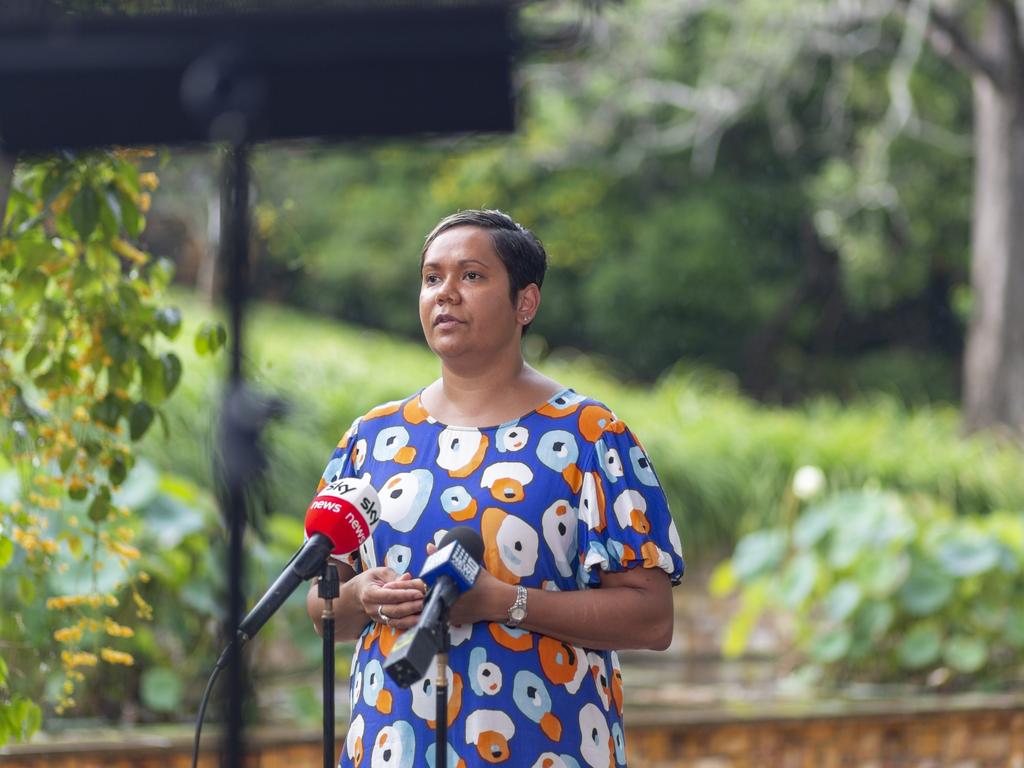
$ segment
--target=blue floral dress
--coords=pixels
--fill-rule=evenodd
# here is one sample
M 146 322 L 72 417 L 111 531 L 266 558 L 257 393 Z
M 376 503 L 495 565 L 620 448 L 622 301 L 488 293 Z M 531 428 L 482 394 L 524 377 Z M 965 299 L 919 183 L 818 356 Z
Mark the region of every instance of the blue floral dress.
M 370 477 L 381 501 L 381 520 L 370 539 L 347 560 L 356 571 L 384 564 L 399 573 L 419 574 L 429 542 L 437 543 L 448 529 L 463 524 L 479 531 L 485 543 L 484 566 L 499 579 L 538 590 L 578 590 L 599 587 L 601 571 L 618 572 L 635 567 L 662 568 L 676 584 L 684 573 L 680 539 L 650 459 L 629 429 L 606 406 L 566 389 L 518 420 L 489 428 L 450 427 L 435 420 L 425 410 L 418 395 L 379 406 L 355 421 L 338 445 L 324 473 L 320 486 L 343 477 Z M 616 652 L 591 650 L 497 622 L 452 626 L 448 674 L 448 768 L 501 764 L 547 768 L 608 768 L 624 764 L 622 676 Z M 398 688 L 381 667 L 400 633 L 369 621 L 352 657 L 350 684 L 351 716 L 341 766 L 384 768 L 435 767 L 435 668 L 409 689 Z

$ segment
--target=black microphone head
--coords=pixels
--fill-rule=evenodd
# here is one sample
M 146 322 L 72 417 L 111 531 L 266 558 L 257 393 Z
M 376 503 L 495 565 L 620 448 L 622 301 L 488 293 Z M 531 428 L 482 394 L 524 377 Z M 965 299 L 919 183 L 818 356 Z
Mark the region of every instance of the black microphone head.
M 483 559 L 484 549 L 484 543 L 480 534 L 469 526 L 457 526 L 447 531 L 447 532 L 438 544 L 438 549 L 442 549 L 453 541 L 457 542 L 476 563 L 480 563 Z

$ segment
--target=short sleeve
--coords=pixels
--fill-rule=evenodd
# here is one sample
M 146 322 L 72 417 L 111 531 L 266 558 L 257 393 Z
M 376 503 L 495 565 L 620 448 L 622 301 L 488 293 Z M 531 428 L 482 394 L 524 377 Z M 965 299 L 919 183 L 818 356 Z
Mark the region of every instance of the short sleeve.
M 628 428 L 608 411 L 604 411 L 608 416 L 607 425 L 593 441 L 587 441 L 587 457 L 581 456 L 582 482 L 578 496 L 579 537 L 578 542 L 580 565 L 578 580 L 581 586 L 597 586 L 601 572 L 622 572 L 636 567 L 659 568 L 667 572 L 674 586 L 680 582 L 684 569 L 681 541 L 666 498 L 653 466 L 643 447 Z
M 341 479 L 358 477 L 357 470 L 361 464 L 360 453 L 365 459 L 365 441 L 361 441 L 359 437 L 360 419 L 356 419 L 338 442 L 324 470 L 317 487 L 317 493 L 328 485 Z M 350 566 L 358 573 L 362 568 L 359 550 L 343 556 L 332 556 L 338 560 Z

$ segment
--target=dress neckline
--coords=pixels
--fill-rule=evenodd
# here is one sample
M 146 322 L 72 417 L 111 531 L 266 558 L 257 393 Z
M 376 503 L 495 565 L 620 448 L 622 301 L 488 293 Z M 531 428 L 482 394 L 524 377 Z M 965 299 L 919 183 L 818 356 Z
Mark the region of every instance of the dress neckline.
M 445 429 L 465 431 L 485 431 L 496 430 L 512 424 L 518 423 L 538 412 L 543 407 L 554 404 L 557 399 L 568 394 L 576 394 L 572 387 L 564 387 L 543 402 L 539 403 L 524 414 L 496 425 L 480 426 L 455 425 L 443 422 L 435 418 L 423 404 L 422 395 L 426 387 L 422 387 L 414 396 L 419 409 L 426 414 L 429 422 Z

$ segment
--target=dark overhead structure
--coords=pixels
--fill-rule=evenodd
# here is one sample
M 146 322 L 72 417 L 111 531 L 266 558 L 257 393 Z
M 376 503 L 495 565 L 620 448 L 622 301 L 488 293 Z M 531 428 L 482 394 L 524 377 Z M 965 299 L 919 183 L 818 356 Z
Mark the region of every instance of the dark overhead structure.
M 511 58 L 513 51 L 509 4 L 494 2 L 213 2 L 152 2 L 10 0 L 0 5 L 0 146 L 12 153 L 108 145 L 167 144 L 208 141 L 219 112 L 237 110 L 249 116 L 249 140 L 313 137 L 333 139 L 461 132 L 496 132 L 512 130 Z

